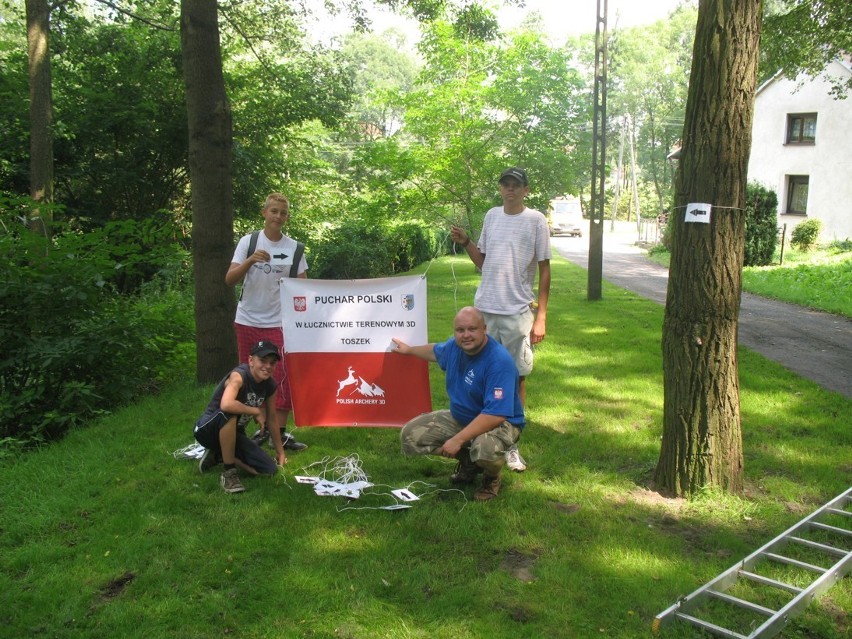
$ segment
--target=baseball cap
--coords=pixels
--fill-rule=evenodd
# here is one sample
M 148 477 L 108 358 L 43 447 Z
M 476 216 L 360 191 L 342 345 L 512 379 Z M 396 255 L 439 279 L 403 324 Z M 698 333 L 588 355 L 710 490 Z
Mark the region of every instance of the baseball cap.
M 253 356 L 264 357 L 271 355 L 273 355 L 278 359 L 280 359 L 279 349 L 277 345 L 268 341 L 258 341 L 249 353 Z
M 527 186 L 528 182 L 527 175 L 524 169 L 517 167 L 511 167 L 504 170 L 501 174 L 498 182 L 502 182 L 504 178 L 511 177 L 519 181 L 523 186 Z

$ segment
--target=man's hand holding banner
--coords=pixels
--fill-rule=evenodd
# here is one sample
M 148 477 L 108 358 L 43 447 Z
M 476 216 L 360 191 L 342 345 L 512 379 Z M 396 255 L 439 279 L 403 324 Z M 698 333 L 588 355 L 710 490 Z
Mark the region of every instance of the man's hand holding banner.
M 286 360 L 293 402 L 295 426 L 401 426 L 412 417 L 431 410 L 431 401 L 427 362 L 404 357 L 391 351 L 394 336 L 410 344 L 427 344 L 426 307 L 426 280 L 421 276 L 340 281 L 282 278 L 280 289 Z

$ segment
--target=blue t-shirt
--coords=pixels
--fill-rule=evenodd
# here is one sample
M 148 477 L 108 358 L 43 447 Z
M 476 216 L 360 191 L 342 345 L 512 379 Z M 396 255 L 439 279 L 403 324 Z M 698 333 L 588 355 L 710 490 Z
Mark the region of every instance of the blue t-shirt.
M 504 417 L 507 421 L 523 429 L 525 424 L 524 410 L 520 400 L 518 370 L 511 356 L 505 348 L 495 340 L 489 338 L 481 351 L 472 357 L 467 355 L 456 343 L 454 337 L 443 343 L 435 344 L 434 353 L 439 365 L 446 373 L 446 389 L 450 399 L 450 411 L 458 422 L 466 426 L 480 413 Z

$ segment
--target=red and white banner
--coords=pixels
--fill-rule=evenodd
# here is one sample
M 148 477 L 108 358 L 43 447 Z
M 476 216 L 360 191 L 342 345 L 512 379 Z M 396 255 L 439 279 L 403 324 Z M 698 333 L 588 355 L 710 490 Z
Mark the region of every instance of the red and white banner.
M 286 360 L 293 402 L 294 419 L 297 426 L 400 426 L 419 414 L 432 411 L 427 361 L 391 352 L 394 337 L 412 345 L 427 344 L 426 305 L 426 279 L 422 276 L 407 277 L 336 281 L 287 278 L 281 280 L 280 289 Z

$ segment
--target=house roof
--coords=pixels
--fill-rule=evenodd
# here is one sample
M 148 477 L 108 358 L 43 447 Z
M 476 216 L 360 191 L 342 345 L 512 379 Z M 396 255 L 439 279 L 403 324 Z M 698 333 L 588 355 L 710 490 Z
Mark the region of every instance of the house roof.
M 827 63 L 820 73 L 821 76 L 831 65 L 836 64 L 842 68 L 847 73 L 852 75 L 852 56 L 848 56 L 841 58 L 837 58 L 831 62 Z M 782 71 L 780 70 L 758 87 L 755 93 L 755 97 L 759 96 L 763 90 L 773 83 L 782 78 L 785 77 Z M 815 80 L 818 76 L 809 77 L 810 80 Z

